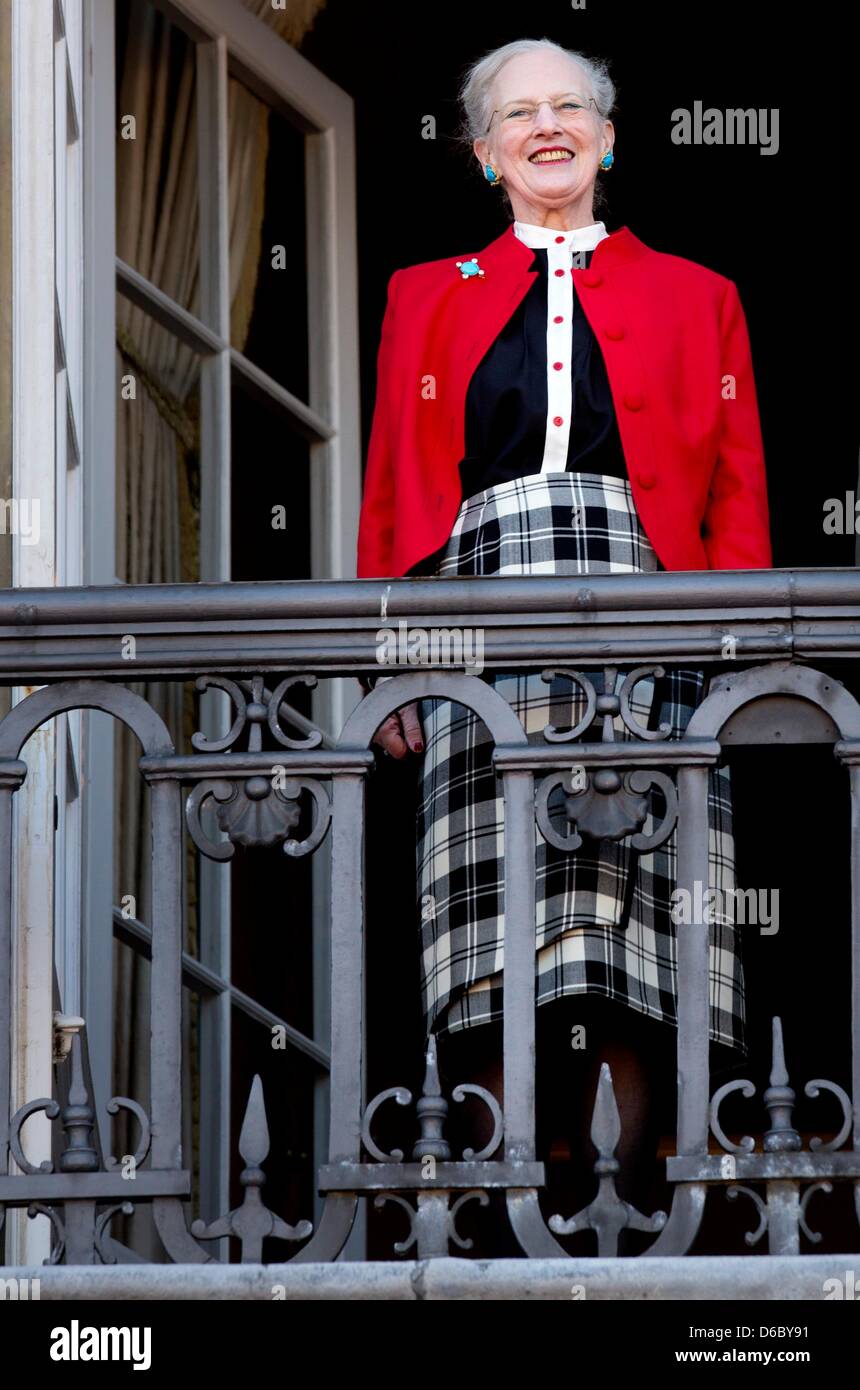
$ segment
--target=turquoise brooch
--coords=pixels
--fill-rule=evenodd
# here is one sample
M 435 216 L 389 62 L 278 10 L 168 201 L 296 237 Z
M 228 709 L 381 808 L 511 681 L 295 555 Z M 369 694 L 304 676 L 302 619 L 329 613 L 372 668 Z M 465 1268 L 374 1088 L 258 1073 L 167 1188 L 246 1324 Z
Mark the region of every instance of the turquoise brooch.
M 456 262 L 456 267 L 461 271 L 461 275 L 464 280 L 475 277 L 484 277 L 485 271 L 479 267 L 477 256 L 469 260 Z

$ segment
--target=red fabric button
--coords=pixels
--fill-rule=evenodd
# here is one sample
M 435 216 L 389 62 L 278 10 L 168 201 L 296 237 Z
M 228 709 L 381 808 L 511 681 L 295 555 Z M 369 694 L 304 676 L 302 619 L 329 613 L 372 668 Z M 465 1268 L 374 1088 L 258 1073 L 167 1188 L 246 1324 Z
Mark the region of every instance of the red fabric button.
M 656 480 L 655 475 L 650 472 L 645 472 L 638 475 L 638 481 L 641 487 L 646 490 L 650 490 L 654 487 Z
M 553 322 L 558 323 L 563 323 L 563 316 L 558 315 L 554 317 Z
M 635 412 L 641 409 L 644 404 L 644 398 L 641 393 L 635 392 L 631 392 L 624 396 L 624 405 L 629 410 Z
M 598 273 L 590 270 L 583 273 L 580 282 L 588 288 L 597 288 L 602 282 L 602 276 Z
M 553 367 L 556 371 L 561 370 L 564 364 L 561 362 L 554 362 Z
M 556 277 L 562 277 L 565 273 L 563 269 L 557 269 L 554 273 Z
M 555 239 L 556 243 L 561 243 L 564 241 L 564 237 L 562 235 L 558 235 Z
M 619 341 L 624 338 L 625 334 L 624 326 L 617 324 L 613 324 L 606 328 L 605 332 L 607 338 L 613 341 Z
M 553 418 L 553 424 L 557 426 L 561 426 L 564 422 L 562 416 L 557 416 Z

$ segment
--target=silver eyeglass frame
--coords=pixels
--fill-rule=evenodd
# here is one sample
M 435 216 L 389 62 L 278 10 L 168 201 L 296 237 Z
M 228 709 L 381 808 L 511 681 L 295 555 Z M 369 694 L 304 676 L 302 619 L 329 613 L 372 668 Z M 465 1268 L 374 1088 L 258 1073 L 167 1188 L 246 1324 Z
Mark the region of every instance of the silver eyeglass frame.
M 577 93 L 569 93 L 557 98 L 555 102 L 545 99 L 555 110 L 556 102 L 560 102 L 567 98 L 572 96 L 582 103 L 582 109 L 587 110 L 593 108 L 598 115 L 602 114 L 597 106 L 595 98 L 592 96 L 586 98 Z M 491 114 L 490 121 L 486 129 L 485 134 L 489 133 L 494 118 L 503 108 L 496 108 Z M 534 115 L 545 102 L 542 102 L 534 107 L 534 112 L 531 119 L 534 120 Z M 523 105 L 528 105 L 528 103 L 523 103 Z

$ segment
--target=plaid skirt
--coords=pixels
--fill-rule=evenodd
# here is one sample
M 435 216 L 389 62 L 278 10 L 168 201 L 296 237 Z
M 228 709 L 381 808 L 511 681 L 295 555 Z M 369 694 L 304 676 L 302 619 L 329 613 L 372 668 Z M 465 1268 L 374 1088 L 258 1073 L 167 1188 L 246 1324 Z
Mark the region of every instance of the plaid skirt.
M 421 701 L 425 746 L 417 816 L 417 866 L 423 1006 L 427 1029 L 442 1036 L 502 1017 L 504 902 L 504 805 L 501 783 L 492 766 L 493 743 L 478 716 L 448 700 Z M 677 874 L 677 829 L 658 849 L 642 853 L 621 842 L 584 839 L 580 849 L 565 852 L 546 842 L 536 823 L 536 997 L 538 1006 L 567 995 L 599 994 L 677 1027 L 677 926 L 670 915 Z M 607 475 L 555 472 L 531 475 L 480 492 L 463 503 L 435 571 L 437 575 L 609 574 L 653 571 L 662 568 L 638 520 L 629 481 Z M 584 695 L 570 679 L 493 672 L 482 676 L 516 711 L 531 742 L 542 745 L 544 727 L 571 728 L 584 716 Z M 715 916 L 710 932 L 710 1038 L 734 1051 L 734 1061 L 745 1055 L 743 974 L 736 925 Z M 680 738 L 707 689 L 704 671 L 680 668 L 637 683 L 630 704 L 635 718 L 651 729 L 668 722 L 672 738 Z M 727 893 L 735 887 L 729 770 L 709 770 L 709 886 Z M 662 792 L 652 787 L 644 835 L 655 831 L 666 807 Z M 548 806 L 556 828 L 566 834 L 563 794 L 558 787 Z M 614 722 L 616 740 L 633 738 L 619 716 Z M 595 669 L 587 674 L 601 694 L 603 675 Z M 601 722 L 589 734 L 600 739 Z

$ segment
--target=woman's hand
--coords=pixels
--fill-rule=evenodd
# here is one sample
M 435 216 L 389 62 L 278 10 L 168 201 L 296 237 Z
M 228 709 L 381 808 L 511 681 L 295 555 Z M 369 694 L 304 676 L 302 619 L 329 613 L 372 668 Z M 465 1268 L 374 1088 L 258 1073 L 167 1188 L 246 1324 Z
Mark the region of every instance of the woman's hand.
M 416 702 L 412 702 L 391 714 L 382 724 L 374 736 L 373 741 L 392 757 L 398 759 L 406 757 L 409 752 L 420 753 L 424 751 L 424 736 Z
M 416 702 L 411 702 L 387 717 L 374 736 L 372 742 L 383 748 L 384 752 L 397 759 L 402 759 L 411 751 L 419 754 L 424 751 L 424 736 Z M 368 694 L 371 687 L 367 680 L 359 676 L 358 681 L 364 695 Z M 377 678 L 376 684 L 391 679 L 388 675 Z

